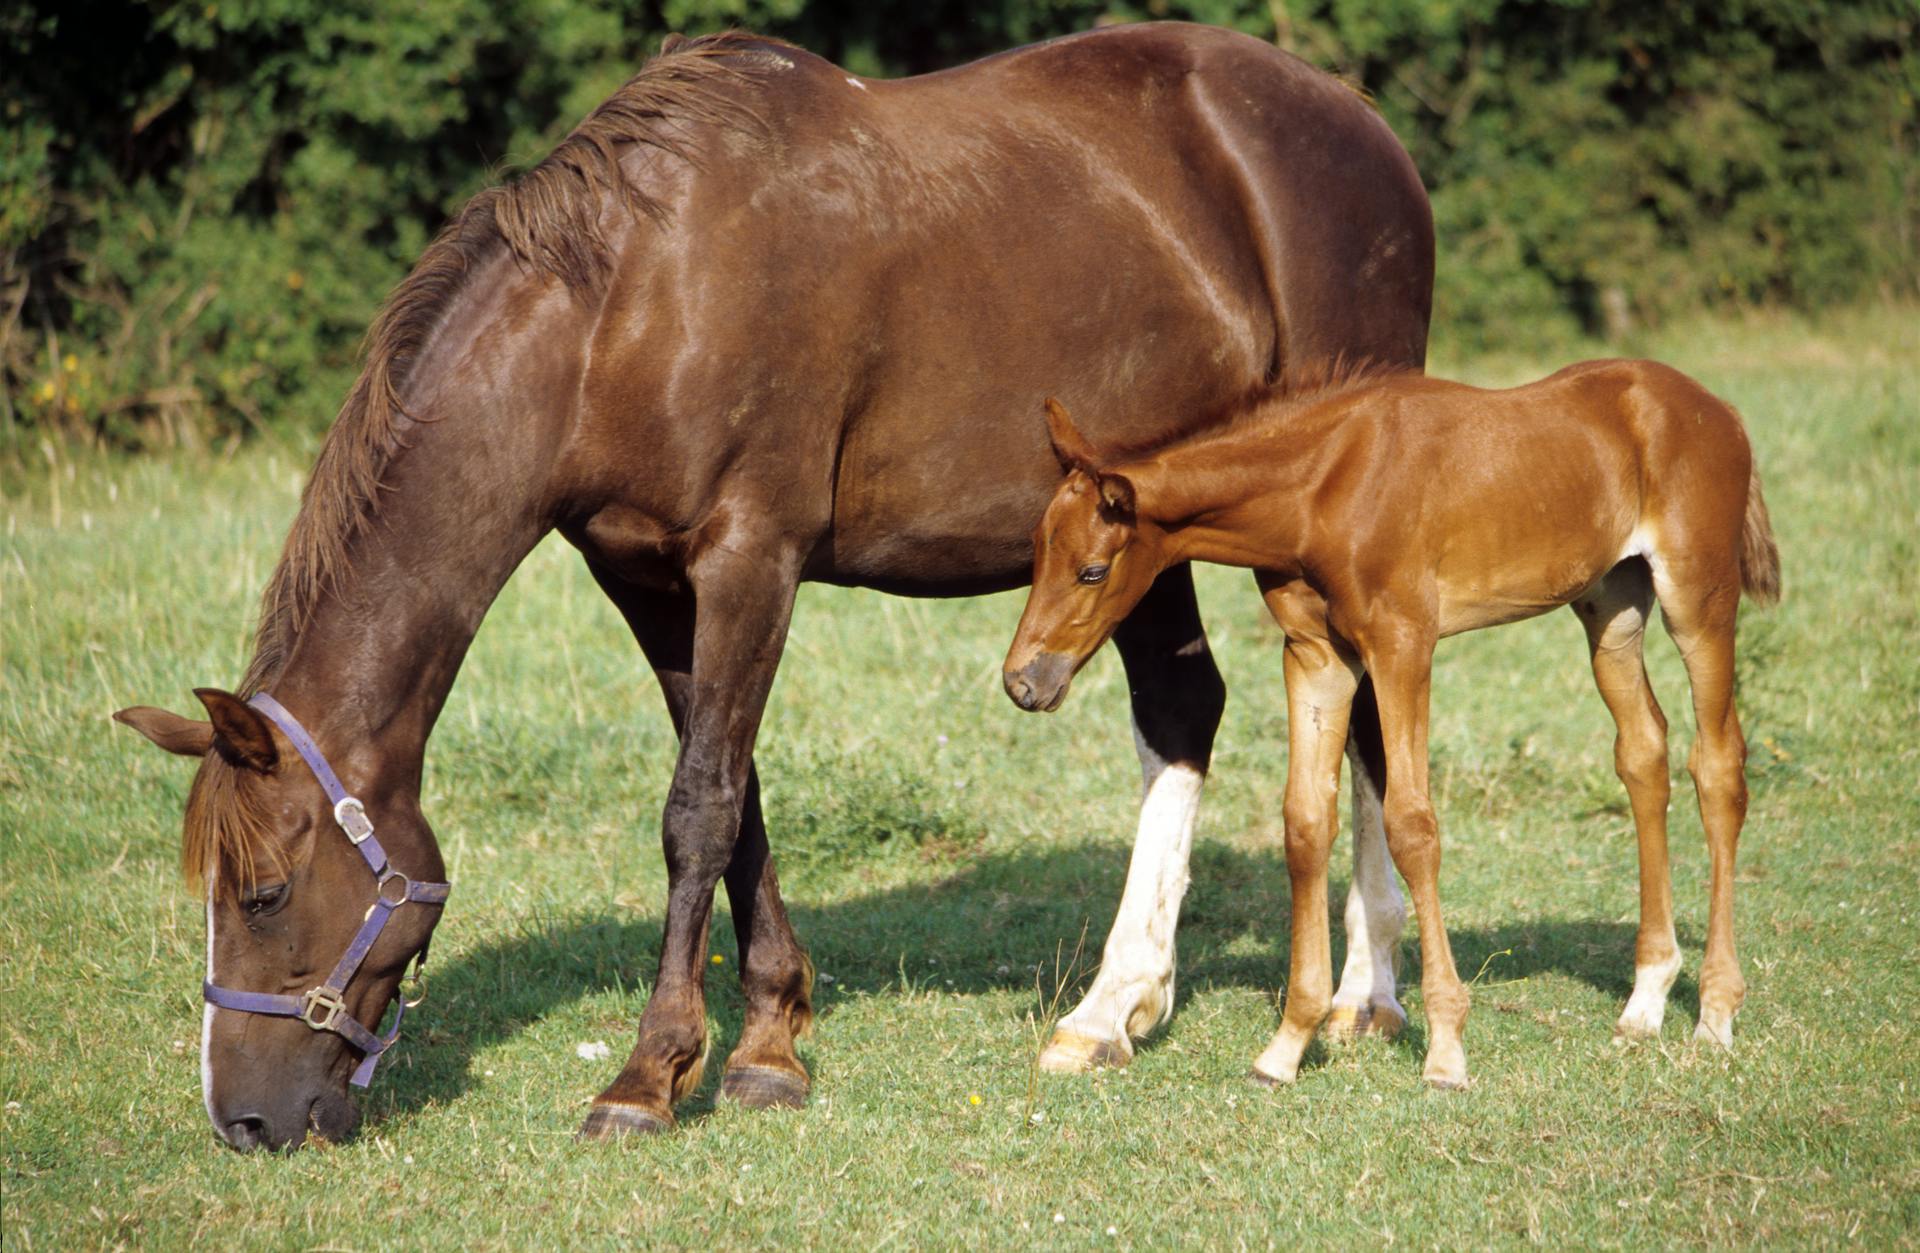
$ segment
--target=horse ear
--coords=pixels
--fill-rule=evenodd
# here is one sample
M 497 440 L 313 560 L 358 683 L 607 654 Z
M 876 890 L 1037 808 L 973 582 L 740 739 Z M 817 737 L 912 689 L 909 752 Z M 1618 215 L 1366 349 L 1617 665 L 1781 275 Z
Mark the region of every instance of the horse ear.
M 1136 514 L 1136 495 L 1134 486 L 1130 480 L 1123 475 L 1115 473 L 1102 473 L 1097 476 L 1102 510 L 1116 520 L 1132 523 Z
M 270 725 L 264 716 L 236 696 L 220 689 L 198 688 L 193 691 L 206 708 L 211 718 L 213 748 L 234 765 L 266 773 L 277 767 L 279 758 Z
M 112 715 L 114 720 L 129 726 L 166 751 L 181 756 L 202 757 L 212 748 L 213 728 L 209 722 L 191 720 L 159 708 L 139 706 L 122 709 Z
M 1099 458 L 1093 447 L 1078 430 L 1067 410 L 1056 398 L 1048 397 L 1045 402 L 1048 429 L 1053 451 L 1065 471 L 1080 470 L 1089 474 L 1095 474 Z

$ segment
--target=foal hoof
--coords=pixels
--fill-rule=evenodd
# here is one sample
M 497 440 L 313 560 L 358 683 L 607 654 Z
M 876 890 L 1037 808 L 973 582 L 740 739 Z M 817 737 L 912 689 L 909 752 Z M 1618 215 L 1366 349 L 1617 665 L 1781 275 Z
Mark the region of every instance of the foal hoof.
M 758 1065 L 743 1065 L 726 1070 L 721 1083 L 721 1097 L 748 1109 L 797 1108 L 804 1106 L 809 1090 L 809 1082 L 806 1077 L 780 1068 Z
M 1288 1087 L 1292 1086 L 1293 1080 L 1281 1078 L 1264 1072 L 1257 1065 L 1250 1068 L 1247 1077 L 1249 1082 L 1262 1088 L 1275 1089 Z
M 1707 1017 L 1703 1016 L 1697 1024 L 1693 1037 L 1694 1043 L 1712 1047 L 1729 1052 L 1733 1046 L 1731 1017 L 1712 1023 Z
M 1087 1073 L 1103 1067 L 1120 1068 L 1129 1065 L 1131 1052 L 1113 1041 L 1099 1039 L 1065 1028 L 1057 1028 L 1039 1058 L 1038 1065 L 1043 1072 L 1059 1074 Z
M 1406 1025 L 1406 1016 L 1397 1004 L 1370 1003 L 1362 1006 L 1334 1006 L 1321 1028 L 1322 1037 L 1333 1043 L 1352 1043 L 1371 1036 L 1391 1041 Z
M 622 1104 L 603 1103 L 594 1105 L 576 1136 L 577 1141 L 613 1140 L 632 1135 L 649 1135 L 663 1133 L 671 1129 L 673 1121 L 670 1114 L 665 1117 L 637 1106 Z

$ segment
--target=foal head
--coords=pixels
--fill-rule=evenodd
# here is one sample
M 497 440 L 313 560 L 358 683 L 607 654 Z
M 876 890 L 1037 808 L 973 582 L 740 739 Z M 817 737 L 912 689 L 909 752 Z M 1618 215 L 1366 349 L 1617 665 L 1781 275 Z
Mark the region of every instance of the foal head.
M 1103 466 L 1096 452 L 1076 428 L 1064 407 L 1049 397 L 1045 407 L 1053 450 L 1067 473 L 1034 532 L 1035 568 L 1028 601 L 1004 666 L 1003 678 L 1008 695 L 1023 709 L 1051 712 L 1063 702 L 1072 678 L 1146 593 L 1162 570 L 1160 530 L 1150 522 L 1141 523 L 1134 482 Z
M 239 697 L 216 689 L 196 690 L 209 718 L 199 722 L 148 706 L 122 710 L 114 716 L 169 752 L 201 760 L 186 805 L 182 866 L 206 890 L 208 982 L 249 992 L 295 995 L 321 980 L 352 942 L 377 893 L 358 848 L 341 836 L 328 795 L 282 731 Z M 211 1003 L 204 1010 L 201 1065 L 206 1109 L 220 1138 L 238 1149 L 298 1147 L 311 1131 L 336 1141 L 353 1130 L 359 1117 L 346 1088 L 360 1056 L 337 1032 L 313 1029 L 300 1018 L 217 1011 Z M 376 1026 L 399 987 L 407 961 L 424 948 L 441 911 L 437 905 L 396 909 L 344 991 L 344 1013 Z M 381 816 L 380 838 L 388 848 L 404 850 L 408 865 L 438 875 L 439 857 L 420 848 L 426 829 L 416 807 L 368 791 L 368 807 Z

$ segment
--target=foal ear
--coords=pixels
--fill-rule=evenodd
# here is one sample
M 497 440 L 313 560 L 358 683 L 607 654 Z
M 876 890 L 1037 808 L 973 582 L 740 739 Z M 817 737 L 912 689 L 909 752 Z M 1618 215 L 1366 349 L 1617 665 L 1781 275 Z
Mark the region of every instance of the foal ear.
M 1099 459 L 1097 452 L 1078 430 L 1067 410 L 1056 398 L 1048 397 L 1045 402 L 1048 429 L 1053 451 L 1063 469 L 1068 471 L 1079 470 L 1091 475 L 1095 474 Z
M 112 715 L 114 720 L 129 726 L 166 751 L 181 756 L 202 757 L 212 748 L 213 726 L 207 722 L 191 720 L 159 708 L 139 706 L 122 709 Z
M 236 696 L 220 689 L 198 688 L 193 691 L 206 708 L 212 721 L 212 747 L 234 765 L 265 773 L 273 770 L 279 760 L 270 725 L 264 716 Z
M 1102 473 L 1097 476 L 1102 512 L 1108 515 L 1110 519 L 1130 523 L 1134 521 L 1136 513 L 1136 497 L 1134 485 L 1123 475 L 1116 473 Z

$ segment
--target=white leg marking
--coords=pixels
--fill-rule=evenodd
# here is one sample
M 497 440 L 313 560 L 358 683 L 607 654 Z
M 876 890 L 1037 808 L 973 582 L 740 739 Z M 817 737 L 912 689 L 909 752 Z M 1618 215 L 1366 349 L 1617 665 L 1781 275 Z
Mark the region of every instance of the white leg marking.
M 201 1035 L 200 1064 L 203 1087 L 203 1102 L 216 1131 L 224 1135 L 224 1129 L 220 1127 L 213 1100 L 213 1074 L 211 1060 L 211 1048 L 215 1006 L 209 1002 L 203 1005 L 203 1022 Z M 209 983 L 217 983 L 214 968 L 214 886 L 210 874 L 207 883 L 208 895 L 206 910 L 206 943 L 207 949 L 206 978 Z
M 1662 1028 L 1669 991 L 1681 966 L 1681 957 L 1676 945 L 1668 962 L 1636 967 L 1635 983 L 1628 1002 L 1616 1025 L 1616 1036 L 1657 1036 Z
M 1406 1016 L 1396 997 L 1395 955 L 1408 911 L 1389 856 L 1379 800 L 1366 786 L 1353 787 L 1353 873 L 1344 916 L 1348 945 L 1342 977 L 1332 1003 L 1336 1016 L 1344 1009 L 1351 1014 L 1368 1015 L 1380 1008 L 1398 1013 L 1403 1024 Z
M 1122 900 L 1104 950 L 1101 967 L 1085 999 L 1059 1023 L 1061 1028 L 1095 1040 L 1112 1042 L 1130 1057 L 1130 1036 L 1144 1035 L 1170 1018 L 1173 1006 L 1176 931 L 1180 904 L 1189 883 L 1189 854 L 1205 775 L 1184 763 L 1165 767 L 1147 788 Z

